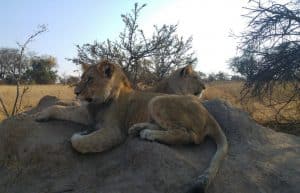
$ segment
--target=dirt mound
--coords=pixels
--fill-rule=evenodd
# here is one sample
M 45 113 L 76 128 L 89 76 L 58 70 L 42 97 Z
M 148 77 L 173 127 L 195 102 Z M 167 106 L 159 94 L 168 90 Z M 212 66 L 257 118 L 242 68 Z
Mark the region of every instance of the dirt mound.
M 54 121 L 42 123 L 35 122 L 29 115 L 48 106 L 59 102 L 55 97 L 48 97 L 43 99 L 36 108 L 24 115 L 6 120 L 0 126 L 0 193 L 138 193 L 181 193 L 185 191 L 196 176 L 200 174 L 208 165 L 210 160 L 216 149 L 215 145 L 209 138 L 202 145 L 169 146 L 153 142 L 144 141 L 137 138 L 130 138 L 123 144 L 107 152 L 96 154 L 81 155 L 72 149 L 69 140 L 73 133 L 86 129 L 85 126 L 62 121 Z M 300 193 L 300 138 L 292 135 L 280 133 L 256 124 L 246 113 L 231 107 L 223 102 L 215 100 L 204 102 L 206 107 L 217 120 L 225 132 L 229 142 L 229 153 L 222 165 L 217 176 L 208 189 L 209 193 L 255 193 L 259 192 L 268 193 Z

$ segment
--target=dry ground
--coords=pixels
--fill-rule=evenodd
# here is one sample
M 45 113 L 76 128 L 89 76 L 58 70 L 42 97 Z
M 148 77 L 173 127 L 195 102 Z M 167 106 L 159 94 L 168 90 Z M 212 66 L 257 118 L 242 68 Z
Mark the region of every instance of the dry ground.
M 300 135 L 300 126 L 296 125 L 290 126 L 290 124 L 279 125 L 274 124 L 274 120 L 275 112 L 272 108 L 267 107 L 257 100 L 252 100 L 244 104 L 241 103 L 240 98 L 240 93 L 242 86 L 242 82 L 234 82 L 230 81 L 228 82 L 215 82 L 207 84 L 207 88 L 204 94 L 204 99 L 210 99 L 219 98 L 226 101 L 232 105 L 236 107 L 241 108 L 247 111 L 252 117 L 254 119 L 261 124 L 269 126 L 278 130 L 282 130 L 286 132 L 295 134 Z M 73 88 L 69 86 L 61 85 L 31 85 L 29 91 L 24 98 L 23 106 L 22 109 L 26 110 L 36 105 L 41 98 L 46 95 L 51 95 L 59 97 L 61 99 L 67 100 L 74 99 Z M 13 104 L 14 95 L 15 91 L 15 87 L 13 86 L 0 85 L 0 95 L 4 100 L 7 105 L 11 108 Z M 288 110 L 284 112 L 284 114 L 297 120 L 300 120 L 300 113 L 298 108 L 297 110 L 296 104 L 292 104 Z M 0 121 L 6 117 L 0 113 Z M 0 109 L 1 112 L 1 106 Z

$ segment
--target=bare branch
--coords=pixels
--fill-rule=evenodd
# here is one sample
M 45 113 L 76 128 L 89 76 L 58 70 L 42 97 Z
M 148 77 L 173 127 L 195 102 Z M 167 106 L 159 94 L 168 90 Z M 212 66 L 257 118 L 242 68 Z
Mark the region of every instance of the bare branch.
M 25 95 L 29 90 L 29 86 L 24 86 L 22 92 L 20 96 L 19 103 L 18 107 L 17 108 L 16 113 L 18 113 L 22 110 L 21 107 L 22 109 L 23 99 Z
M 39 27 L 38 25 L 38 30 L 27 38 L 27 40 L 22 44 L 18 43 L 18 44 L 20 47 L 20 56 L 17 62 L 18 72 L 18 74 L 13 74 L 15 75 L 16 85 L 16 96 L 14 102 L 13 108 L 12 109 L 11 116 L 14 116 L 18 111 L 18 106 L 17 107 L 18 102 L 20 99 L 20 81 L 21 77 L 22 65 L 23 56 L 28 44 L 33 41 L 34 41 L 36 37 L 43 33 L 47 31 L 47 27 L 44 25 L 40 25 Z M 22 97 L 23 99 L 23 95 L 26 93 L 24 92 L 23 91 Z M 22 105 L 20 104 L 18 105 L 20 106 Z
M 9 113 L 5 104 L 1 96 L 0 98 L 0 102 L 2 109 L 4 113 L 7 118 L 9 117 Z
M 230 61 L 232 69 L 246 77 L 246 81 L 242 93 L 242 98 L 251 97 L 258 97 L 262 102 L 267 98 L 267 105 L 276 111 L 276 119 L 278 122 L 282 111 L 286 109 L 291 103 L 297 103 L 300 99 L 300 89 L 299 91 L 300 80 L 300 4 L 293 1 L 285 4 L 278 4 L 273 1 L 269 1 L 251 0 L 249 6 L 245 8 L 248 12 L 245 17 L 249 18 L 248 27 L 243 33 L 236 37 L 240 39 L 240 44 L 238 47 L 242 54 L 234 58 Z M 290 96 L 287 96 L 279 101 L 274 95 L 274 91 L 281 87 L 290 89 L 286 93 L 290 92 Z

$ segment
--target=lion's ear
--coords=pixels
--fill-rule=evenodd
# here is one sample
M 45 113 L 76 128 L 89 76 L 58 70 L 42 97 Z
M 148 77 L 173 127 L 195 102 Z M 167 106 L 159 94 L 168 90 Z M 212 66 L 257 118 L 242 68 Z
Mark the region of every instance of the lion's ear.
M 99 71 L 103 76 L 107 78 L 111 78 L 114 71 L 114 67 L 115 68 L 113 64 L 108 61 L 102 61 L 98 66 Z
M 193 71 L 192 65 L 188 64 L 190 65 L 188 65 L 181 69 L 183 70 L 180 71 L 180 75 L 184 77 L 191 74 Z
M 85 63 L 81 63 L 81 67 L 83 71 L 86 71 L 90 66 L 90 65 Z

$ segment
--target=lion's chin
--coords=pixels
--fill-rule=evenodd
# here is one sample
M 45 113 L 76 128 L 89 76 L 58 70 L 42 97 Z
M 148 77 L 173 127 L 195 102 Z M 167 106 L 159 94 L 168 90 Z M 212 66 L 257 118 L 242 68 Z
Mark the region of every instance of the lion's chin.
M 92 103 L 96 104 L 105 103 L 105 100 L 103 98 L 99 97 L 95 97 L 91 98 L 87 97 L 88 98 L 84 98 L 84 101 L 87 103 Z
M 93 102 L 93 99 L 91 98 L 85 98 L 84 100 L 89 103 Z
M 88 103 L 91 103 L 95 101 L 93 98 L 89 97 L 87 97 L 77 96 L 76 98 L 80 101 L 82 102 L 80 103 L 86 103 L 84 104 Z
M 196 96 L 201 99 L 202 99 L 203 95 L 203 92 L 201 92 Z

